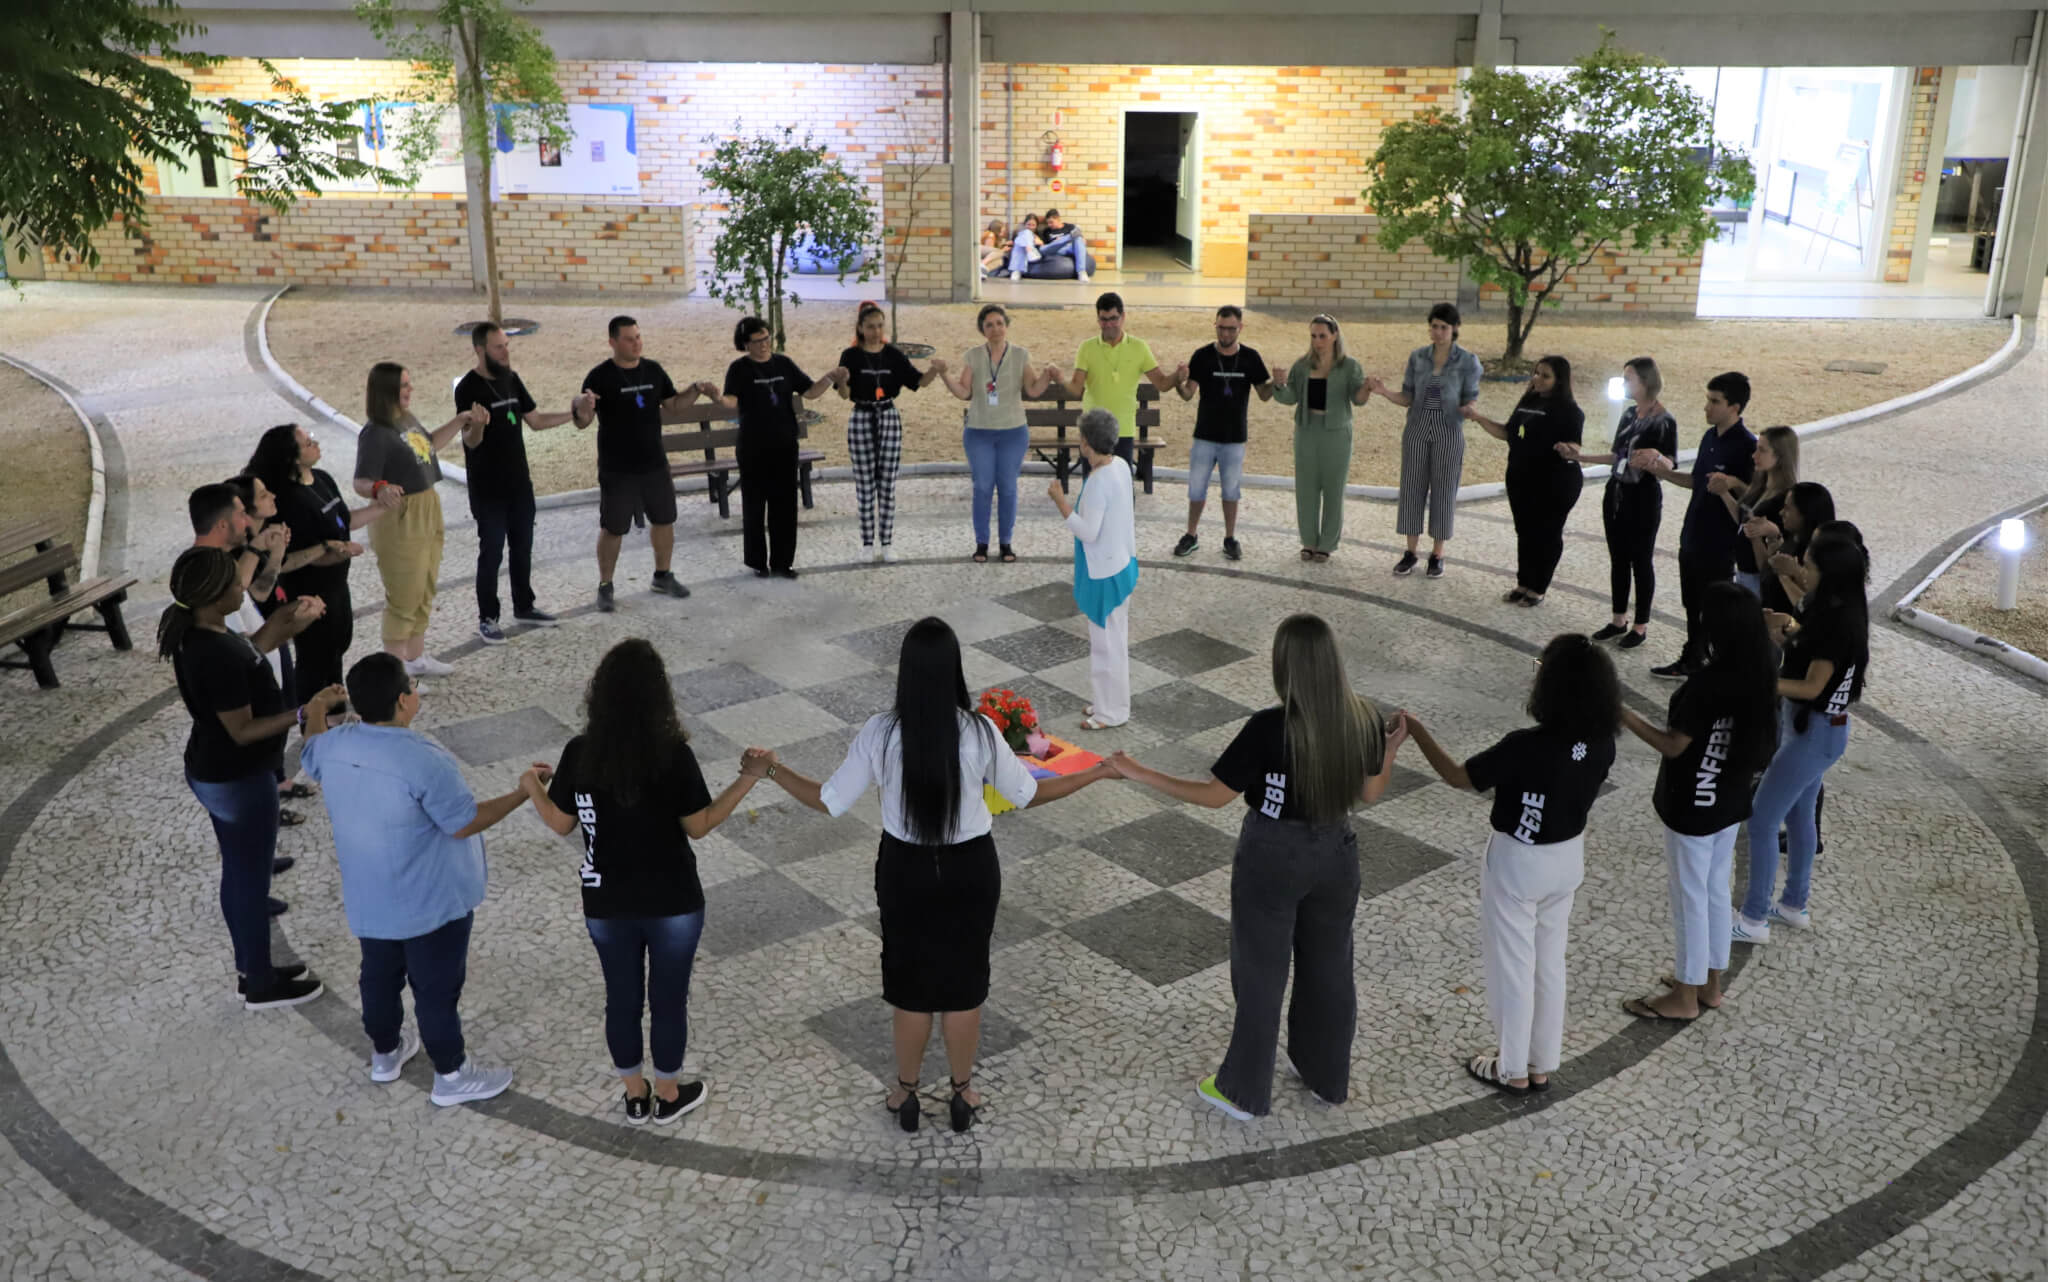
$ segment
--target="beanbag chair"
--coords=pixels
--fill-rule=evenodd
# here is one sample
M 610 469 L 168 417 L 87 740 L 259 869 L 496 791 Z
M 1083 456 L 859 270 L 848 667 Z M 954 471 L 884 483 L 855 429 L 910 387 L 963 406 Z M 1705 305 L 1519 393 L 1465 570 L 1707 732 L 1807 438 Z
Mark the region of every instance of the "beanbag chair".
M 1043 255 L 1038 261 L 1028 264 L 1022 276 L 1026 279 L 1057 280 L 1076 279 L 1074 260 L 1064 253 Z M 1097 271 L 1094 255 L 1090 252 L 1087 256 L 1088 270 L 1091 276 Z

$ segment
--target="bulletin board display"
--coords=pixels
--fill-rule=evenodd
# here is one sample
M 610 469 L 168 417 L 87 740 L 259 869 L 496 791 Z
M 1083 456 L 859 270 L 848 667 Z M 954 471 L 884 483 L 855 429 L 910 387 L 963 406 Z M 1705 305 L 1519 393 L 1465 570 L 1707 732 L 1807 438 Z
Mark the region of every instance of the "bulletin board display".
M 515 138 L 508 124 L 512 109 L 500 108 L 493 172 L 496 193 L 639 196 L 640 180 L 634 108 L 629 104 L 575 104 L 568 107 L 569 140 L 559 145 Z

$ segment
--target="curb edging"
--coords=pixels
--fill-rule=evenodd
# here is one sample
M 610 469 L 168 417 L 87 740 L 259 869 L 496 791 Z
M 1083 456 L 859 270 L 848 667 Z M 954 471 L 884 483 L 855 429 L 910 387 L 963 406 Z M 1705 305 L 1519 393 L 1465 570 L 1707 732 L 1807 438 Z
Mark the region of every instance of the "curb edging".
M 2004 519 L 2023 519 L 2047 507 L 2048 503 L 2037 503 L 2027 509 L 1993 518 L 1944 558 L 1917 584 L 1901 597 L 1890 613 L 1891 619 L 1974 653 L 1982 654 L 2037 681 L 2048 684 L 2048 660 L 1994 637 L 1963 626 L 1931 611 L 1915 607 L 1913 603 L 1965 555 L 1992 535 Z
M 105 537 L 105 513 L 108 497 L 106 452 L 95 424 L 77 399 L 64 387 L 46 377 L 38 370 L 0 352 L 0 361 L 24 373 L 60 396 L 75 415 L 85 432 L 89 448 L 90 490 L 86 527 L 80 552 L 79 576 L 83 582 L 97 578 L 101 559 L 101 545 Z

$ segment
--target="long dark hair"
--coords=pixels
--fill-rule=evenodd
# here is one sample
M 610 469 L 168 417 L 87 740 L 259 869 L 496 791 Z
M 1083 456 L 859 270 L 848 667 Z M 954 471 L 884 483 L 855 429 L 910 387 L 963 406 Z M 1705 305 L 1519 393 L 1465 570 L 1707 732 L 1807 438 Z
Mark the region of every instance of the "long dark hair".
M 951 627 L 938 617 L 925 617 L 910 627 L 901 644 L 892 727 L 897 736 L 902 768 L 904 823 L 912 844 L 933 846 L 951 844 L 963 787 L 980 783 L 961 778 L 961 713 L 974 714 L 965 679 L 959 642 Z M 993 744 L 994 727 L 978 715 L 971 724 Z
M 1760 766 L 1772 753 L 1775 741 L 1777 661 L 1758 597 L 1731 581 L 1711 583 L 1702 597 L 1700 620 L 1706 643 L 1707 661 L 1701 675 L 1717 678 L 1736 724 L 1730 748 L 1732 759 Z
M 622 804 L 632 805 L 655 792 L 672 771 L 678 751 L 689 741 L 675 706 L 674 695 L 663 659 L 648 640 L 631 637 L 615 645 L 604 655 L 589 681 L 584 695 L 585 723 L 579 767 L 591 787 L 605 790 Z
M 161 613 L 157 627 L 157 648 L 160 661 L 172 657 L 181 647 L 195 622 L 195 611 L 220 599 L 238 579 L 235 555 L 226 549 L 193 546 L 180 554 L 172 567 L 168 584 L 174 602 Z
M 1857 527 L 1846 521 L 1830 521 L 1816 530 L 1805 553 L 1805 560 L 1818 574 L 1818 580 L 1802 604 L 1802 615 L 1810 617 L 1824 612 L 1831 616 L 1829 632 L 1854 638 L 1855 666 L 1848 702 L 1860 700 L 1868 668 L 1869 615 L 1866 587 L 1869 571 L 1869 557 Z M 1798 713 L 1802 731 L 1806 708 Z
M 1386 727 L 1377 705 L 1352 691 L 1340 647 L 1329 624 L 1317 614 L 1301 613 L 1286 617 L 1276 629 L 1272 650 L 1273 685 L 1281 705 L 1290 774 L 1289 788 L 1308 822 L 1320 824 L 1340 823 L 1359 802 L 1365 779 L 1379 773 L 1384 763 Z
M 1545 355 L 1535 363 L 1550 367 L 1554 380 L 1552 391 L 1547 397 L 1539 396 L 1532 387 L 1523 394 L 1521 402 L 1524 406 L 1535 401 L 1546 400 L 1556 404 L 1576 405 L 1572 382 L 1572 369 L 1568 360 L 1562 356 Z
M 1524 711 L 1541 726 L 1573 741 L 1617 736 L 1622 723 L 1621 686 L 1614 666 L 1606 652 L 1583 634 L 1569 633 L 1556 636 L 1543 649 Z
M 281 424 L 267 429 L 261 436 L 244 469 L 244 473 L 259 478 L 274 495 L 280 495 L 299 483 L 299 445 L 297 439 L 298 426 L 294 424 Z
M 1831 491 L 1822 483 L 1801 481 L 1788 490 L 1787 505 L 1797 508 L 1803 521 L 1802 530 L 1796 534 L 1785 530 L 1785 550 L 1797 555 L 1821 526 L 1835 519 L 1835 506 Z
M 406 368 L 399 363 L 386 361 L 374 364 L 367 377 L 365 399 L 365 422 L 400 428 L 406 415 L 400 408 L 401 384 Z

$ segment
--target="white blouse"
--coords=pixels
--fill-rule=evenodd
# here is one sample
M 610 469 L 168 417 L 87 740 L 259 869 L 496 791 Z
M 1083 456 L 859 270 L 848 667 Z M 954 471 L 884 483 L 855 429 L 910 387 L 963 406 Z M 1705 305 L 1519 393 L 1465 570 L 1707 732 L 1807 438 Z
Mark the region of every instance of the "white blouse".
M 950 844 L 958 844 L 989 833 L 993 823 L 981 785 L 993 784 L 1000 795 L 1021 809 L 1035 798 L 1037 782 L 986 717 L 962 712 L 960 748 L 961 791 Z M 871 786 L 880 785 L 885 831 L 902 842 L 913 843 L 904 819 L 900 736 L 892 714 L 877 714 L 864 723 L 842 764 L 821 787 L 821 800 L 831 816 L 843 815 Z
M 1134 489 L 1131 468 L 1122 458 L 1115 457 L 1092 469 L 1065 524 L 1082 543 L 1090 579 L 1109 578 L 1119 573 L 1135 556 Z

